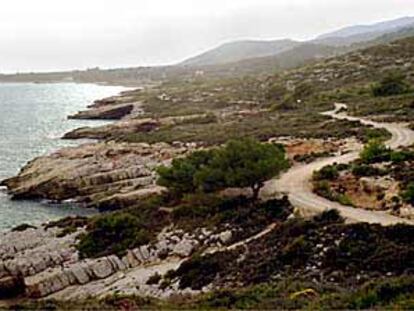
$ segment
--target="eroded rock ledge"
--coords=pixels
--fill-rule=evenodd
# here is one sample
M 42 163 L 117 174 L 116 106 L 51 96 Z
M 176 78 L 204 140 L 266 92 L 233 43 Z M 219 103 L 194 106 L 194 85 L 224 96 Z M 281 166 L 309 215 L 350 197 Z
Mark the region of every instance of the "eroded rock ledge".
M 93 119 L 114 120 L 118 120 L 132 114 L 135 116 L 143 113 L 140 107 L 141 103 L 139 102 L 135 102 L 133 97 L 129 95 L 130 91 L 126 91 L 117 96 L 114 96 L 98 100 L 96 100 L 93 104 L 88 106 L 88 110 L 80 111 L 77 113 L 68 117 L 70 119 Z M 132 91 L 134 92 L 138 92 L 141 90 L 139 89 Z
M 6 186 L 14 199 L 46 199 L 60 202 L 66 200 L 82 203 L 89 207 L 107 209 L 124 207 L 130 202 L 163 191 L 155 183 L 156 179 L 155 168 L 162 164 L 167 164 L 172 158 L 183 155 L 196 147 L 192 144 L 181 144 L 174 147 L 168 144 L 160 143 L 151 145 L 143 143 L 132 144 L 109 142 L 86 144 L 75 147 L 62 149 L 50 155 L 37 158 L 26 165 L 17 176 L 3 181 L 1 185 Z
M 44 226 L 39 228 L 30 228 L 23 231 L 13 231 L 0 234 L 0 292 L 22 294 L 29 298 L 54 298 L 60 300 L 95 298 L 102 298 L 108 295 L 123 294 L 147 295 L 155 297 L 167 297 L 174 293 L 185 292 L 173 286 L 168 289 L 163 289 L 156 285 L 147 284 L 148 279 L 156 273 L 162 276 L 172 269 L 176 269 L 182 262 L 201 247 L 219 248 L 229 242 L 232 236 L 231 231 L 215 233 L 206 229 L 200 229 L 191 234 L 168 227 L 161 232 L 153 243 L 128 250 L 124 256 L 113 255 L 90 259 L 81 259 L 76 249 L 76 241 L 78 236 L 84 232 L 84 228 L 79 228 L 74 232 L 66 235 L 61 228 Z

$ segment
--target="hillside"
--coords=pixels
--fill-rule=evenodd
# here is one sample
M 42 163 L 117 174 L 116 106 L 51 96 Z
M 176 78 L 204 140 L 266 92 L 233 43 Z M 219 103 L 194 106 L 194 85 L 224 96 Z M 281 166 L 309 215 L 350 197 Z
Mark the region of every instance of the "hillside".
M 369 25 L 359 25 L 347 27 L 320 36 L 316 39 L 326 43 L 330 40 L 337 40 L 342 39 L 344 43 L 354 43 L 367 40 L 370 40 L 387 33 L 399 31 L 403 28 L 409 27 L 414 25 L 414 17 L 404 17 L 398 19 L 377 23 Z
M 295 48 L 304 44 L 313 44 L 314 50 L 317 45 L 321 45 L 321 54 L 325 54 L 326 46 L 340 47 L 374 40 L 384 35 L 400 31 L 405 28 L 414 27 L 414 17 L 406 17 L 370 25 L 361 25 L 348 27 L 322 35 L 313 40 L 301 43 L 293 40 L 259 41 L 239 41 L 227 43 L 218 47 L 184 61 L 182 65 L 201 67 L 211 65 L 220 65 L 226 63 L 236 63 L 240 61 L 256 58 L 271 57 L 277 56 L 281 53 L 292 50 L 295 55 Z M 297 66 L 301 63 L 297 61 Z
M 246 59 L 277 55 L 278 54 L 287 50 L 291 49 L 300 43 L 292 40 L 284 39 L 286 40 L 264 41 L 239 41 L 227 43 L 185 61 L 180 65 L 191 66 L 200 66 L 216 65 L 235 62 Z

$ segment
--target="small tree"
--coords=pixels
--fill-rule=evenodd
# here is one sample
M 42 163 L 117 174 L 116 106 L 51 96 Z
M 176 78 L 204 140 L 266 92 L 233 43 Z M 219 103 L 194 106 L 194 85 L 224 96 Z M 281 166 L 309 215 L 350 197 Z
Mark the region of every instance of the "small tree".
M 374 96 L 378 97 L 382 97 L 396 95 L 403 94 L 408 92 L 410 88 L 407 82 L 406 82 L 404 74 L 397 72 L 390 72 L 378 83 L 374 84 L 372 87 L 372 92 Z
M 270 144 L 264 144 L 252 139 L 232 140 L 223 148 L 217 150 L 210 164 L 202 169 L 196 175 L 196 181 L 200 189 L 211 191 L 228 187 L 251 187 L 254 199 L 258 198 L 260 190 L 264 185 L 265 181 L 277 175 L 289 166 L 289 162 L 286 158 L 284 149 L 282 146 Z
M 157 184 L 168 187 L 173 193 L 178 195 L 197 191 L 208 192 L 212 192 L 231 187 L 250 187 L 253 192 L 253 198 L 257 199 L 261 188 L 263 187 L 265 181 L 277 175 L 289 165 L 283 147 L 271 144 L 263 144 L 251 139 L 245 139 L 237 141 L 230 141 L 225 147 L 207 151 L 196 152 L 184 158 L 174 160 L 171 167 L 160 167 L 158 170 L 160 177 Z
M 184 193 L 190 193 L 196 191 L 196 186 L 194 182 L 194 177 L 197 172 L 211 160 L 212 156 L 212 151 L 197 151 L 184 158 L 173 159 L 171 167 L 162 166 L 157 169 L 159 176 L 157 183 L 161 186 L 167 187 L 175 195 L 179 196 Z

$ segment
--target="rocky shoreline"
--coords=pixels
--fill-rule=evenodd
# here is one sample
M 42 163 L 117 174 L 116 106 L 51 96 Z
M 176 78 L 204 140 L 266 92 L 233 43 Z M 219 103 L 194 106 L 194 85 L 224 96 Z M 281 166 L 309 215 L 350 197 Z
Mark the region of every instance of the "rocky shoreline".
M 168 164 L 171 159 L 189 152 L 196 147 L 192 144 L 178 144 L 172 145 L 161 143 L 152 144 L 140 143 L 125 143 L 108 140 L 95 143 L 82 144 L 76 147 L 70 147 L 59 150 L 49 155 L 36 158 L 23 167 L 17 176 L 1 181 L 1 186 L 6 187 L 12 199 L 44 199 L 56 202 L 68 201 L 82 204 L 83 206 L 101 209 L 113 209 L 115 205 L 123 207 L 131 201 L 146 197 L 153 194 L 159 193 L 163 190 L 155 184 L 155 168 L 163 164 Z M 119 95 L 95 101 L 88 109 L 68 118 L 83 119 L 123 119 L 117 122 L 105 126 L 94 128 L 81 128 L 65 135 L 65 139 L 78 138 L 101 139 L 113 132 L 115 128 L 125 131 L 135 131 L 141 126 L 145 127 L 150 121 L 146 119 L 134 119 L 142 113 L 139 103 L 131 102 L 135 99 L 128 94 L 140 91 L 138 90 L 124 92 Z
M 209 246 L 220 246 L 229 240 L 211 235 L 206 230 L 194 237 L 181 231 L 164 231 L 157 236 L 156 242 L 130 250 L 122 257 L 113 255 L 92 259 L 81 259 L 76 248 L 77 239 L 85 232 L 85 227 L 78 227 L 75 231 L 68 234 L 64 228 L 56 227 L 45 224 L 38 228 L 22 225 L 8 232 L 0 233 L 0 299 L 17 296 L 37 299 L 45 297 L 61 300 L 71 299 L 96 298 L 117 293 L 148 295 L 159 297 L 169 295 L 173 292 L 160 290 L 157 286 L 147 285 L 148 278 L 157 273 L 162 275 L 179 266 L 183 259 L 189 257 L 200 245 Z M 174 157 L 181 156 L 194 149 L 196 144 L 167 144 L 125 143 L 106 140 L 62 149 L 49 155 L 36 158 L 23 167 L 18 175 L 1 182 L 13 199 L 44 199 L 60 202 L 68 201 L 92 208 L 103 210 L 119 209 L 130 205 L 139 200 L 162 192 L 163 188 L 156 185 L 155 168 L 163 164 L 168 164 Z M 109 119 L 119 121 L 98 129 L 108 133 L 115 127 L 122 129 L 130 127 L 137 131 L 137 124 L 145 126 L 150 120 L 134 119 L 142 113 L 139 103 L 135 103 L 127 90 L 118 96 L 98 100 L 86 110 L 69 117 L 76 119 Z M 81 138 L 102 138 L 82 132 Z M 63 138 L 80 138 L 70 133 Z M 78 129 L 73 132 L 78 133 L 84 129 Z

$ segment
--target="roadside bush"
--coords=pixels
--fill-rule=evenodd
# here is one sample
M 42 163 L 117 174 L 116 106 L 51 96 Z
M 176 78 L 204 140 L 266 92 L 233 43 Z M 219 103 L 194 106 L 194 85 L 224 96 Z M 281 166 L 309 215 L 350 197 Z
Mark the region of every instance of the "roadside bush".
M 380 162 L 389 161 L 391 157 L 392 150 L 384 145 L 384 144 L 377 140 L 371 140 L 367 145 L 366 144 L 360 154 L 361 161 L 366 164 L 376 163 Z
M 322 168 L 322 169 L 314 173 L 313 178 L 318 181 L 325 180 L 335 180 L 339 177 L 339 173 L 337 168 L 336 165 L 329 165 Z
M 334 198 L 329 182 L 326 180 L 320 180 L 322 181 L 318 181 L 314 182 L 314 186 L 313 191 L 317 194 L 323 197 L 328 199 L 333 200 Z
M 338 202 L 343 205 L 350 206 L 354 206 L 354 204 L 349 196 L 345 194 L 337 194 L 334 199 Z
M 395 151 L 391 152 L 390 159 L 393 163 L 400 163 L 402 162 L 414 160 L 414 152 L 409 150 L 403 150 L 399 151 Z
M 340 215 L 339 211 L 335 209 L 331 209 L 323 212 L 322 213 L 315 216 L 314 216 L 313 220 L 318 223 L 323 224 L 342 223 L 344 222 L 344 218 Z
M 352 174 L 358 177 L 359 177 L 380 176 L 385 175 L 387 172 L 375 167 L 365 164 L 356 164 L 358 165 L 354 165 L 352 169 Z

